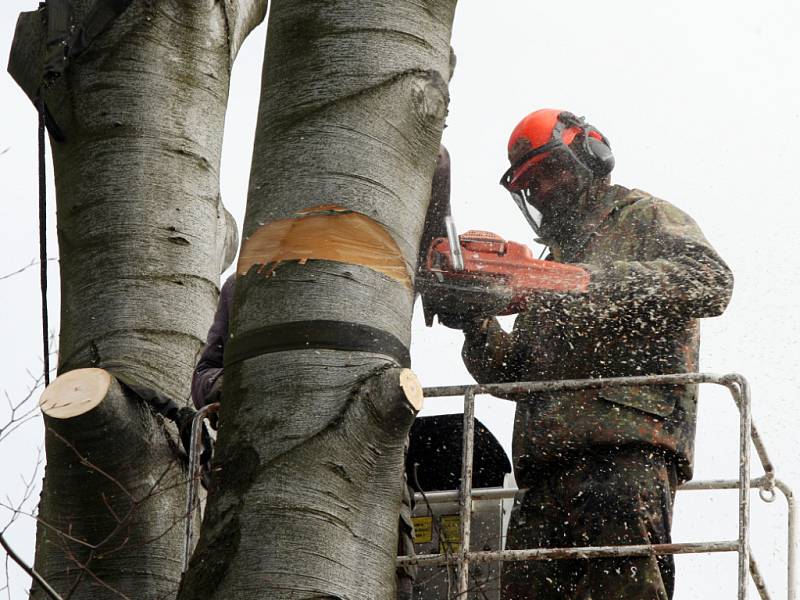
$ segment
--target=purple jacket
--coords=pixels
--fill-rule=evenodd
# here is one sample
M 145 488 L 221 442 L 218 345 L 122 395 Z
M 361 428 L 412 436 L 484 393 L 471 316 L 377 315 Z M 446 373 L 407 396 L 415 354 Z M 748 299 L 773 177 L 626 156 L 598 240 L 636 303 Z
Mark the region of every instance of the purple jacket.
M 236 274 L 234 273 L 228 277 L 221 289 L 216 312 L 198 363 L 195 368 L 192 380 L 192 400 L 198 409 L 205 405 L 213 385 L 222 374 L 223 370 L 223 357 L 225 344 L 229 333 L 229 307 L 232 299 Z
M 234 272 L 225 282 L 221 290 L 215 316 L 198 363 L 195 368 L 192 381 L 192 399 L 198 409 L 208 403 L 208 398 L 215 383 L 223 372 L 223 354 L 229 331 L 229 309 L 232 298 L 236 274 Z M 432 238 L 446 235 L 444 224 L 444 216 L 450 212 L 450 159 L 447 150 L 441 145 L 437 159 L 437 163 L 433 178 L 429 205 L 420 248 L 420 260 L 424 260 L 425 253 Z

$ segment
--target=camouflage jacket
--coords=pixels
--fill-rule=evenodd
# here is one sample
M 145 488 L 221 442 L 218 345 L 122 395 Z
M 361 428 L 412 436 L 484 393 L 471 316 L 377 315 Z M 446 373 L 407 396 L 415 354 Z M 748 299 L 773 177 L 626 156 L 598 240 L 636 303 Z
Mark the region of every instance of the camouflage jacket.
M 641 191 L 611 185 L 592 209 L 580 218 L 567 244 L 551 243 L 551 260 L 580 264 L 592 274 L 589 291 L 582 295 L 543 295 L 525 312 L 518 315 L 512 333 L 503 332 L 495 318 L 466 329 L 463 356 L 468 369 L 479 382 L 597 378 L 697 371 L 698 366 L 699 318 L 720 315 L 729 302 L 733 283 L 732 274 L 690 217 L 670 204 Z M 680 479 L 691 479 L 696 416 L 697 386 L 640 387 L 540 393 L 518 404 L 514 432 L 513 451 L 518 483 L 528 486 L 525 476 L 566 454 L 592 446 L 642 444 L 665 450 L 677 456 Z

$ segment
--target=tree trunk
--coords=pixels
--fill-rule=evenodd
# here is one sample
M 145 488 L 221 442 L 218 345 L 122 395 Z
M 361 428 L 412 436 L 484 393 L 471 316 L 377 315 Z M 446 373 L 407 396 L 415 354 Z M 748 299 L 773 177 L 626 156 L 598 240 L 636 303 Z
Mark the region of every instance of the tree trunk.
M 179 598 L 330 598 L 375 600 L 392 598 L 405 438 L 421 401 L 406 364 L 413 302 L 413 275 L 448 98 L 449 43 L 455 0 L 399 0 L 390 3 L 371 0 L 274 1 L 271 10 L 248 206 L 232 311 L 216 469 L 201 535 Z
M 180 576 L 186 475 L 179 463 L 175 430 L 115 379 L 153 390 L 186 405 L 192 370 L 215 308 L 220 272 L 231 262 L 236 244 L 236 228 L 219 195 L 219 164 L 231 64 L 244 37 L 264 18 L 266 0 L 136 0 L 43 92 L 43 99 L 64 140 L 51 139 L 56 187 L 61 275 L 61 316 L 59 378 L 48 388 L 45 412 L 47 464 L 39 512 L 35 567 L 62 595 L 73 598 L 174 598 Z M 8 70 L 31 96 L 42 77 L 45 29 L 40 13 L 21 14 Z M 70 405 L 63 377 L 77 377 L 78 387 L 88 385 L 86 366 L 111 374 L 105 394 L 64 414 L 58 407 Z M 81 24 L 94 3 L 89 0 L 72 0 L 73 24 Z M 35 586 L 30 597 L 42 598 L 45 594 Z

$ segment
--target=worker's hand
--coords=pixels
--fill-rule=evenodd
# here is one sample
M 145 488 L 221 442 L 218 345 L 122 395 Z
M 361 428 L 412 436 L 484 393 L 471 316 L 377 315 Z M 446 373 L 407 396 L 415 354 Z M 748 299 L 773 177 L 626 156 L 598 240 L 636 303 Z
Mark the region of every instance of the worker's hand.
M 512 290 L 506 286 L 477 281 L 457 287 L 451 286 L 437 290 L 438 307 L 436 306 L 439 323 L 448 327 L 463 330 L 496 315 L 506 314 L 512 302 Z
M 219 403 L 222 401 L 223 391 L 223 382 L 224 374 L 220 374 L 214 382 L 205 401 L 206 405 L 215 403 Z M 218 411 L 208 413 L 207 417 L 211 428 L 216 431 L 218 428 Z
M 192 424 L 197 411 L 187 406 L 185 406 L 178 410 L 178 414 L 175 417 L 175 423 L 178 427 L 178 432 L 181 437 L 181 444 L 188 457 L 192 448 Z M 203 440 L 203 449 L 200 455 L 200 463 L 203 464 L 210 462 L 214 446 L 205 423 L 203 423 L 200 429 Z
M 495 319 L 494 317 L 487 317 L 485 318 L 480 318 L 467 323 L 463 328 L 464 335 L 485 335 L 490 325 Z
M 190 455 L 192 441 L 191 437 L 192 425 L 197 412 L 193 409 L 189 407 L 184 407 L 179 409 L 174 420 L 178 428 L 182 445 L 186 453 L 187 459 Z M 202 439 L 202 449 L 199 457 L 199 461 L 201 466 L 201 481 L 204 487 L 208 490 L 208 483 L 210 472 L 210 465 L 213 454 L 213 442 L 211 436 L 205 423 L 202 423 L 200 430 Z
M 445 327 L 462 330 L 466 324 L 461 315 L 445 314 L 439 313 L 437 317 L 439 324 L 444 325 Z
M 440 314 L 437 316 L 439 323 L 449 328 L 461 330 L 465 332 L 473 330 L 480 327 L 488 317 L 464 315 Z
M 187 407 L 183 407 L 178 410 L 174 419 L 173 419 L 178 429 L 182 445 L 188 458 L 191 446 L 191 431 L 193 419 L 196 412 L 193 408 Z
M 221 402 L 222 399 L 224 374 L 220 374 L 216 379 L 212 385 L 206 398 L 205 403 L 207 405 L 209 404 Z

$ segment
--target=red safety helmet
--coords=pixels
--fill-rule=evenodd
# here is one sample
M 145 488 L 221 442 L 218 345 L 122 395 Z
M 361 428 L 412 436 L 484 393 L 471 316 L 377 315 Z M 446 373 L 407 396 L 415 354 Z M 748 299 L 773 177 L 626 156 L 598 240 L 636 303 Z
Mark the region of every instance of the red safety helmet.
M 529 172 L 533 166 L 550 156 L 556 155 L 563 149 L 579 164 L 587 168 L 595 176 L 604 177 L 610 173 L 614 166 L 614 159 L 607 139 L 597 130 L 583 119 L 567 111 L 556 109 L 542 109 L 531 113 L 522 119 L 512 132 L 508 144 L 508 154 L 511 165 L 499 182 L 511 192 L 518 192 L 527 186 Z
M 534 231 L 538 234 L 542 216 L 532 202 L 537 193 L 537 178 L 547 177 L 551 168 L 562 168 L 566 164 L 571 164 L 575 168 L 583 168 L 590 178 L 607 176 L 614 167 L 614 158 L 607 139 L 598 131 L 584 120 L 567 111 L 555 109 L 542 109 L 527 115 L 514 129 L 508 142 L 508 154 L 511 165 L 499 181 L 511 194 L 513 199 Z

